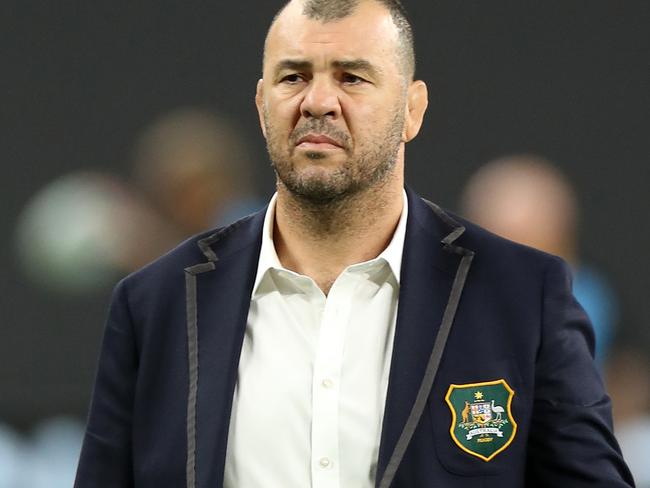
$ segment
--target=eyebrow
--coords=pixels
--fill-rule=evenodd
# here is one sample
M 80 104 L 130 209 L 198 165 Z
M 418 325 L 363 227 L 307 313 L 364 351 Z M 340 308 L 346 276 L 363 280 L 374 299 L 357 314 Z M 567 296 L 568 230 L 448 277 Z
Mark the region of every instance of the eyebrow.
M 356 59 L 354 60 L 344 60 L 334 61 L 331 63 L 331 67 L 345 71 L 361 71 L 366 72 L 373 76 L 379 76 L 383 71 L 365 59 Z M 310 61 L 290 59 L 285 59 L 278 62 L 274 70 L 276 75 L 285 70 L 306 71 L 310 71 L 313 69 L 313 65 Z
M 275 72 L 276 74 L 284 70 L 307 71 L 313 69 L 313 64 L 308 61 L 286 59 L 280 61 L 275 67 Z
M 354 59 L 356 60 L 344 61 L 335 61 L 332 63 L 332 67 L 346 71 L 363 71 L 375 76 L 381 74 L 381 70 L 368 61 L 364 59 Z

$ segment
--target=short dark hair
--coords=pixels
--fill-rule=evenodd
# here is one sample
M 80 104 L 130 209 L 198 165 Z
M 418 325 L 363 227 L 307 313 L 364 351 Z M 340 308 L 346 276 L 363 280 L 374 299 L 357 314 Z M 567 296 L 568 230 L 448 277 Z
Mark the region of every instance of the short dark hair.
M 413 30 L 406 11 L 400 0 L 373 0 L 384 6 L 389 12 L 398 31 L 399 39 L 399 55 L 403 63 L 403 69 L 409 79 L 414 78 L 416 65 Z M 362 0 L 304 0 L 303 14 L 309 18 L 319 20 L 324 23 L 340 20 L 352 14 Z M 287 2 L 277 13 L 272 23 L 278 18 L 289 2 Z

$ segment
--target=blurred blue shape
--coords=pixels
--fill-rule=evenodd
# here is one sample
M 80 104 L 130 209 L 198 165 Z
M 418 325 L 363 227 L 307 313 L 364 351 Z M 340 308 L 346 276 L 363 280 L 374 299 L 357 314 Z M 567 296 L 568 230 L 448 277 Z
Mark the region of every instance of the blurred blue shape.
M 21 475 L 19 487 L 28 488 L 69 488 L 73 486 L 84 431 L 84 427 L 77 419 L 63 417 L 46 420 L 38 425 L 34 430 L 31 438 L 31 442 L 26 450 L 23 466 L 27 463 L 28 469 L 24 469 Z
M 618 307 L 615 295 L 605 278 L 597 271 L 589 266 L 582 265 L 574 270 L 573 290 L 577 300 L 583 307 L 591 320 L 596 338 L 595 360 L 601 368 L 607 358 L 615 332 L 618 315 Z
M 22 438 L 13 430 L 8 426 L 0 424 L 0 488 L 17 488 L 19 485 L 19 475 L 24 469 L 24 447 Z

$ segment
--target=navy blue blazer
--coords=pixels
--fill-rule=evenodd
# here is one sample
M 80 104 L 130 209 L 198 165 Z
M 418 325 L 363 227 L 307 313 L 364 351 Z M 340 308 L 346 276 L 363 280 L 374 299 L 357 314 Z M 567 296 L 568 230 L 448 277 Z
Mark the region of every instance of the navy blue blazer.
M 634 485 L 612 433 L 610 403 L 593 362 L 594 337 L 587 317 L 572 295 L 568 269 L 560 259 L 502 239 L 444 212 L 408 190 L 409 208 L 394 346 L 377 469 L 377 486 L 399 488 L 629 487 Z M 189 240 L 116 285 L 103 340 L 89 417 L 75 484 L 75 488 L 214 488 L 222 486 L 231 404 L 259 252 L 264 214 L 260 212 L 229 226 Z M 500 412 L 517 428 L 506 447 L 488 460 L 477 456 L 454 429 L 468 420 L 469 410 L 455 412 L 446 398 L 451 386 L 489 383 L 500 379 L 513 390 L 508 411 L 472 404 L 472 419 L 482 422 Z

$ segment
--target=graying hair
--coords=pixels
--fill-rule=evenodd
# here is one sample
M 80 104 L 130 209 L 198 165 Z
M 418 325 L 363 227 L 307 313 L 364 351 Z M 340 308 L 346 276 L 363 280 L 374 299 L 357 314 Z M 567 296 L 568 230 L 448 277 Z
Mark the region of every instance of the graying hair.
M 416 66 L 413 30 L 405 9 L 400 0 L 373 0 L 384 6 L 389 12 L 398 31 L 399 43 L 398 52 L 406 77 L 410 80 L 414 79 Z M 318 20 L 324 23 L 333 22 L 347 17 L 353 13 L 359 5 L 362 0 L 304 0 L 303 14 L 311 19 Z M 278 12 L 273 20 L 273 24 L 290 2 L 287 2 Z

